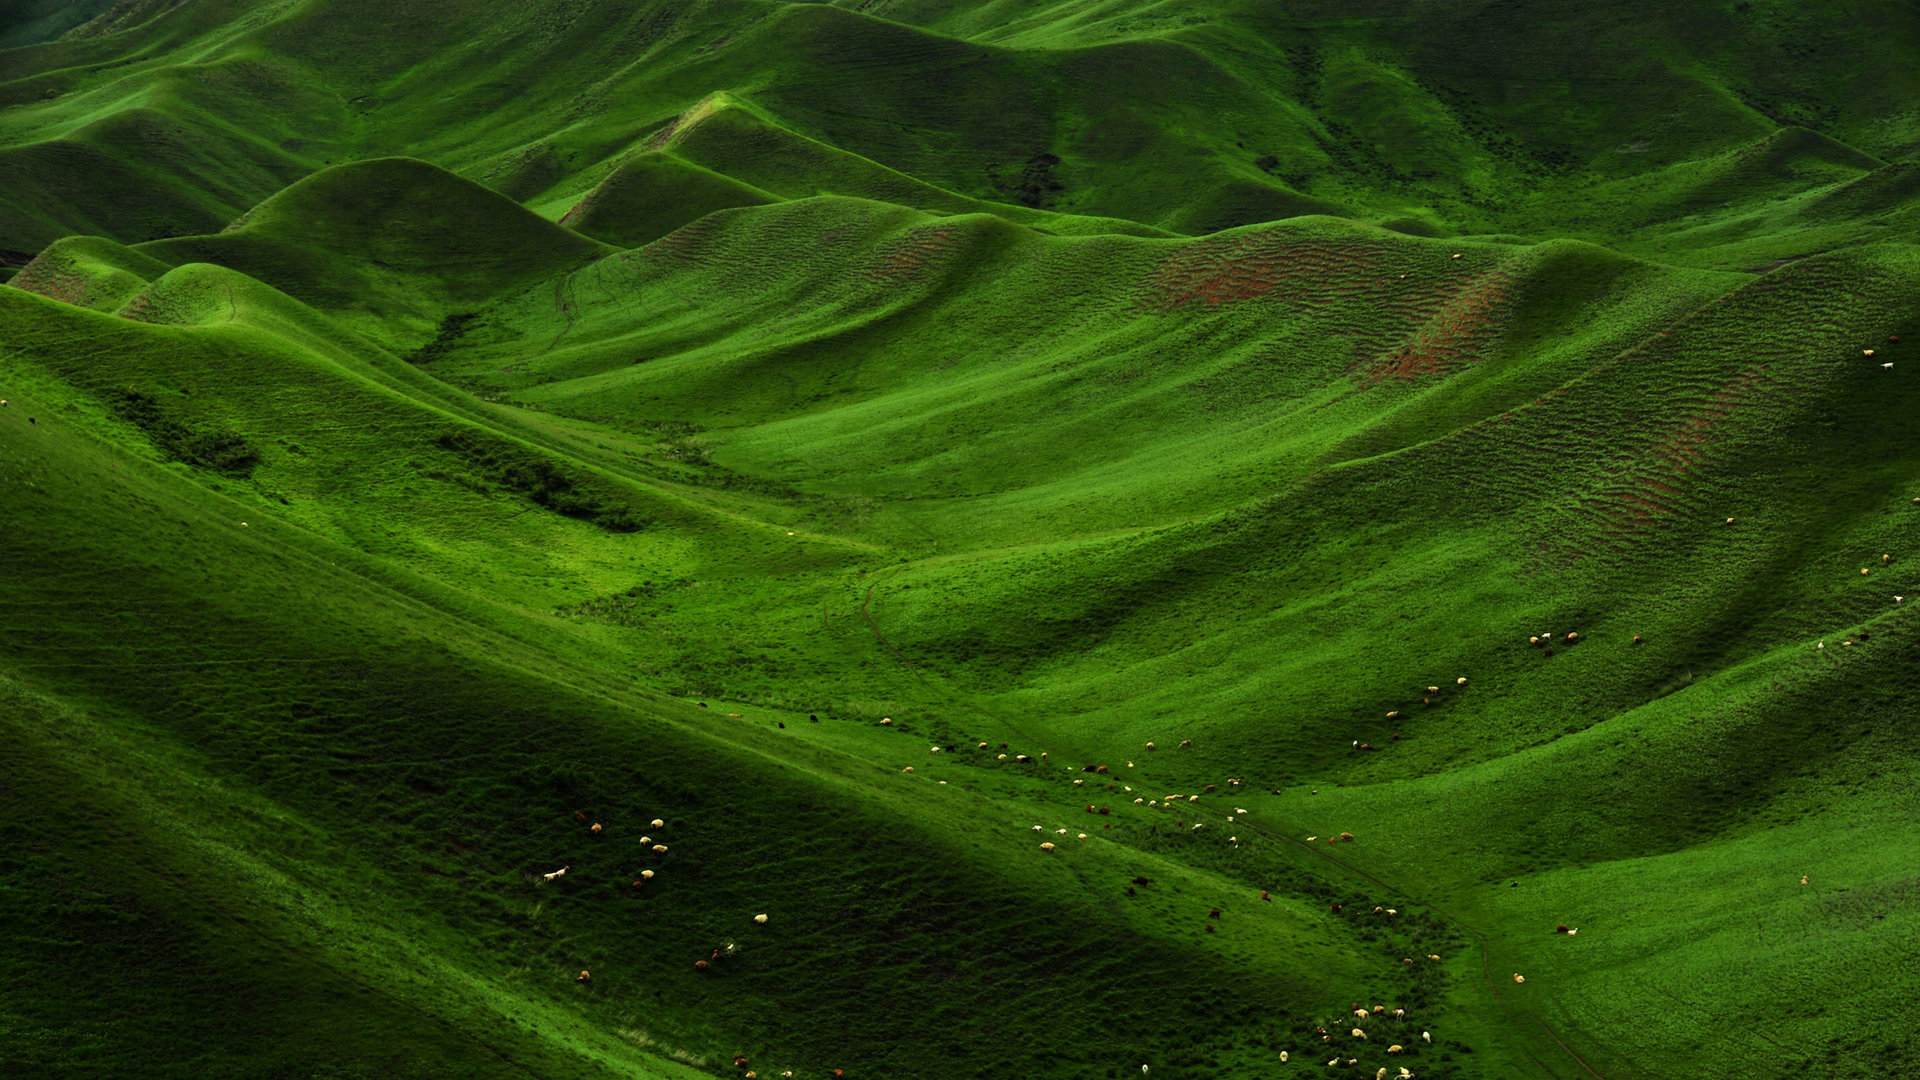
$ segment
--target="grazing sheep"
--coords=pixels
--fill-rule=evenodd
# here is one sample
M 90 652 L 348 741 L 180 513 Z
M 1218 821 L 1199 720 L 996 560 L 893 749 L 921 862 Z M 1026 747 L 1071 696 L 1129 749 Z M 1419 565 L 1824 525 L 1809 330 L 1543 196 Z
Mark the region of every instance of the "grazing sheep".
M 1396 711 L 1389 711 L 1386 715 L 1386 719 L 1391 720 L 1397 719 L 1400 715 L 1399 711 L 1395 710 Z
M 1865 357 L 1870 358 L 1876 355 L 1876 351 L 1873 349 L 1863 349 L 1861 354 Z
M 1021 754 L 1015 757 L 1016 763 L 1031 763 L 1033 759 L 1029 755 Z
M 1199 799 L 1199 795 L 1192 795 L 1187 797 L 1190 803 L 1196 803 Z
M 1179 745 L 1180 748 L 1190 748 L 1192 744 L 1192 739 L 1183 739 Z
M 1372 1010 L 1373 1015 L 1379 1015 L 1385 1012 L 1384 1006 L 1376 1004 Z
M 983 741 L 978 743 L 978 749 L 988 749 L 988 743 Z
M 1133 802 L 1137 805 L 1143 804 L 1146 800 L 1137 797 Z
M 1524 983 L 1525 979 L 1522 975 L 1515 973 L 1513 977 L 1515 983 Z
M 1077 833 L 1077 839 L 1084 840 L 1088 838 L 1088 834 L 1082 833 Z
M 1287 1050 L 1282 1050 L 1279 1055 L 1279 1059 L 1282 1063 L 1286 1063 L 1289 1058 L 1289 1054 Z
M 1387 1070 L 1383 1067 L 1377 1070 L 1375 1080 L 1385 1080 Z
M 1351 841 L 1355 839 L 1353 834 L 1349 832 L 1343 832 L 1339 834 L 1339 839 L 1342 841 Z
M 1421 1034 L 1422 1039 L 1431 1045 L 1432 1039 L 1430 1033 L 1424 1030 Z
M 565 866 L 553 872 L 542 875 L 543 879 L 547 881 L 552 881 L 564 876 L 570 868 L 570 866 Z
M 1368 1039 L 1366 1034 L 1361 1028 L 1353 1028 L 1350 1034 L 1355 1038 L 1363 1040 Z
M 1894 366 L 1894 362 L 1885 362 L 1880 365 L 1884 369 L 1890 369 Z
M 1456 680 L 1456 685 L 1462 686 L 1466 685 L 1468 681 L 1466 677 L 1461 677 Z
M 1400 1020 L 1404 1020 L 1405 1016 L 1405 1009 L 1403 1008 L 1396 1008 L 1393 1012 L 1396 1019 Z
M 1456 260 L 1460 259 L 1464 256 L 1460 253 L 1455 253 L 1451 255 L 1451 259 Z
M 733 1065 L 737 1068 L 745 1066 L 748 1060 L 744 1054 L 737 1054 L 733 1056 Z
M 997 756 L 997 760 L 1002 761 L 1007 760 L 1008 755 L 1002 753 Z
M 1537 636 L 1531 636 L 1529 639 L 1529 644 L 1534 645 L 1538 645 L 1541 639 Z
M 649 869 L 641 871 L 641 876 L 643 879 L 650 880 L 655 876 L 655 871 Z
M 1567 931 L 1569 936 L 1576 935 L 1578 931 L 1577 928 L 1572 928 Z
M 667 845 L 661 844 L 656 844 L 652 846 L 652 851 L 657 854 L 665 854 L 668 850 Z
M 1429 686 L 1427 689 L 1429 693 L 1437 693 L 1440 691 L 1440 687 L 1436 686 Z
M 1108 766 L 1100 765 L 1095 771 L 1100 774 L 1109 774 L 1110 770 Z
M 1438 961 L 1442 958 L 1437 954 L 1428 954 L 1427 958 L 1432 961 Z
M 1339 1059 L 1337 1056 L 1334 1058 L 1329 1060 L 1327 1063 L 1328 1066 L 1337 1066 L 1339 1063 Z
M 763 913 L 754 916 L 753 921 L 757 924 L 766 924 L 768 920 L 768 915 Z
M 1397 916 L 1397 909 L 1389 908 L 1384 913 L 1390 917 Z
M 914 771 L 913 766 L 908 766 L 903 769 L 903 773 L 913 773 Z
M 1870 568 L 1862 568 L 1860 572 L 1864 576 L 1870 574 Z
M 1055 849 L 1055 845 L 1051 842 L 1043 842 L 1040 846 L 1040 848 L 1043 852 L 1052 853 Z
M 1729 516 L 1724 523 L 1730 525 L 1734 523 L 1735 519 Z
M 1314 842 L 1319 838 L 1315 835 L 1311 835 L 1306 838 L 1307 842 Z
M 1641 644 L 1643 639 L 1640 635 L 1634 635 L 1632 639 L 1632 644 L 1636 645 Z
M 879 724 L 883 726 L 892 726 L 893 723 L 892 718 L 889 717 L 880 719 Z
M 1579 636 L 1577 632 L 1570 632 L 1565 635 L 1565 641 L 1572 642 L 1577 640 Z
M 1150 741 L 1145 744 L 1145 748 L 1149 751 L 1153 751 L 1157 749 L 1156 745 Z M 1920 499 L 1916 499 L 1915 502 L 1920 504 Z
M 1355 1016 L 1363 1020 L 1367 1019 L 1370 1015 L 1365 1008 L 1358 1008 L 1353 1011 Z
M 655 818 L 650 823 L 651 827 L 658 828 L 663 827 L 665 823 L 663 819 Z
M 590 832 L 597 835 L 603 831 L 603 826 L 599 823 L 594 823 L 590 828 Z
M 1803 875 L 1801 880 L 1801 884 L 1804 885 L 1809 884 L 1809 876 Z
M 929 748 L 931 753 L 939 753 L 942 751 L 941 747 L 936 745 Z
M 584 983 L 590 981 L 591 977 L 589 970 L 582 970 L 576 978 L 576 983 Z

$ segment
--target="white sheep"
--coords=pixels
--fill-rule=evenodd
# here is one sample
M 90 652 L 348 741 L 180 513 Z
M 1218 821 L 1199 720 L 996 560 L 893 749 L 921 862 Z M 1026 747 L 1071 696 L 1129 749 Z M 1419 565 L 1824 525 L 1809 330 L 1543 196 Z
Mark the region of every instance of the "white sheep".
M 1351 1032 L 1352 1036 L 1357 1039 L 1366 1040 L 1367 1036 L 1363 1029 L 1355 1028 Z
M 1282 1063 L 1286 1063 L 1289 1059 L 1289 1055 L 1288 1051 L 1284 1050 L 1279 1053 L 1279 1059 Z
M 1084 833 L 1077 833 L 1077 839 L 1084 840 L 1088 838 L 1088 834 Z
M 665 823 L 663 819 L 655 818 L 650 823 L 651 827 L 658 828 L 663 828 Z
M 1248 813 L 1247 809 L 1235 807 L 1234 812 L 1240 815 L 1244 815 Z
M 655 876 L 655 871 L 649 869 L 641 871 L 641 876 L 643 879 L 650 880 Z
M 643 836 L 639 839 L 639 843 L 643 845 L 648 845 L 652 843 L 651 837 L 647 836 Z
M 1037 824 L 1032 827 L 1032 831 L 1043 832 L 1044 830 L 1043 826 Z
M 544 880 L 548 881 L 552 881 L 564 876 L 570 868 L 570 866 L 565 866 L 553 872 L 542 875 Z
M 1369 1014 L 1365 1008 L 1355 1009 L 1354 1012 L 1357 1018 L 1364 1019 L 1368 1018 Z
M 1890 369 L 1894 366 L 1893 362 L 1886 362 L 1881 364 L 1882 369 Z
M 1055 849 L 1055 845 L 1051 842 L 1043 842 L 1040 846 L 1040 848 L 1043 852 L 1052 853 Z
M 1432 1040 L 1430 1033 L 1423 1030 L 1421 1036 L 1424 1041 L 1431 1044 Z
M 768 915 L 763 913 L 754 916 L 753 921 L 757 924 L 765 925 L 768 920 Z
M 657 854 L 665 854 L 668 850 L 667 845 L 661 844 L 656 844 L 652 846 L 652 851 Z
M 1405 1016 L 1405 1008 L 1396 1008 L 1393 1012 L 1396 1019 L 1404 1020 Z
M 1456 685 L 1465 686 L 1468 681 L 1466 677 L 1459 677 L 1456 681 Z
M 1515 983 L 1524 983 L 1525 979 L 1521 974 L 1515 973 L 1513 977 Z

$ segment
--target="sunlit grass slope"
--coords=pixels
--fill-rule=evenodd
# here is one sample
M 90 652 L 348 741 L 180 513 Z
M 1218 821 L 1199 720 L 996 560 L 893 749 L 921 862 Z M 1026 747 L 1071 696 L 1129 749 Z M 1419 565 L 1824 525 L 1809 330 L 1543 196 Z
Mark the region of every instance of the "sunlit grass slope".
M 142 1 L 0 12 L 0 875 L 0 1074 L 69 1077 L 535 1077 L 1186 1078 L 1846 1077 L 1897 1073 L 1917 1053 L 1914 529 L 1920 524 L 1920 293 L 1913 15 L 1904 5 L 1525 6 L 894 0 L 854 5 Z
M 679 156 L 780 197 L 837 194 L 886 199 L 926 210 L 1070 215 L 1065 232 L 1163 230 L 1198 234 L 1306 213 L 1336 212 L 1428 233 L 1558 235 L 1689 252 L 1744 242 L 1737 223 L 1830 185 L 1853 164 L 1909 161 L 1918 144 L 1911 14 L 1902 4 L 1690 4 L 1584 10 L 1439 4 L 1415 10 L 1319 3 L 1275 7 L 1228 0 L 1174 11 L 1135 2 L 1015 5 L 937 0 L 852 5 L 719 3 L 443 5 L 432 13 L 356 0 L 195 0 L 123 5 L 51 41 L 56 25 L 37 6 L 19 16 L 0 69 L 0 248 L 28 253 L 72 231 L 132 242 L 208 231 L 306 172 L 353 159 L 421 156 L 560 218 L 639 155 L 692 135 Z M 1802 234 L 1798 256 L 1864 238 L 1856 231 Z

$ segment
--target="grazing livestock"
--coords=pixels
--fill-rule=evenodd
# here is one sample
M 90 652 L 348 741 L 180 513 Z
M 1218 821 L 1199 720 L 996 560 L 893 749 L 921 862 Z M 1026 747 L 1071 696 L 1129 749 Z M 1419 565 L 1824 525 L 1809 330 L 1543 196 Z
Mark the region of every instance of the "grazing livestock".
M 1344 904 L 1336 903 L 1330 904 L 1330 912 L 1336 914 L 1340 913 L 1343 909 Z
M 1461 677 L 1456 680 L 1456 685 L 1462 686 L 1466 685 L 1468 681 L 1466 677 Z
M 883 718 L 878 722 L 883 726 L 890 726 L 894 723 L 889 716 L 888 718 Z
M 552 881 L 564 876 L 570 868 L 570 866 L 565 866 L 553 872 L 542 875 L 543 879 L 547 881 Z
M 1438 961 L 1442 958 L 1437 954 L 1428 954 L 1427 958 L 1432 961 Z
M 1555 927 L 1554 933 L 1565 934 L 1569 932 L 1569 927 L 1565 924 L 1560 924 Z
M 1052 853 L 1055 849 L 1055 845 L 1051 842 L 1043 842 L 1040 846 L 1040 848 L 1043 852 Z
M 1366 1034 L 1361 1028 L 1353 1028 L 1350 1034 L 1355 1038 L 1363 1040 L 1368 1039 Z
M 1143 876 L 1136 876 L 1133 880 L 1133 884 L 1143 886 L 1151 885 L 1151 879 Z
M 1260 899 L 1263 901 L 1272 901 L 1268 891 L 1262 890 L 1260 894 Z
M 1015 757 L 1016 763 L 1031 763 L 1033 759 L 1029 755 L 1021 754 Z
M 650 880 L 655 876 L 655 871 L 649 869 L 641 871 L 641 876 L 643 879 Z
M 668 847 L 663 844 L 654 844 L 651 849 L 655 854 L 663 854 L 668 851 Z
M 1421 1034 L 1422 1039 L 1431 1045 L 1432 1040 L 1429 1032 L 1423 1031 Z
M 1282 1050 L 1279 1055 L 1279 1059 L 1282 1063 L 1286 1063 L 1289 1058 L 1289 1054 L 1287 1050 Z
M 706 960 L 702 959 L 695 961 L 695 966 L 697 970 L 704 971 L 710 969 L 710 963 Z
M 591 977 L 589 970 L 582 970 L 576 978 L 576 982 L 583 983 L 590 981 Z
M 1191 739 L 1183 739 L 1179 745 L 1182 748 L 1190 748 L 1192 743 Z
M 1156 745 L 1150 741 L 1145 744 L 1145 748 L 1149 751 L 1153 751 L 1157 749 Z M 1920 504 L 1920 499 L 1916 499 L 1915 502 Z
M 913 773 L 914 771 L 913 767 L 909 766 L 903 769 L 903 773 Z
M 664 820 L 656 818 L 650 822 L 651 827 L 660 828 L 664 826 Z
M 1343 832 L 1339 834 L 1339 839 L 1342 841 L 1351 841 L 1355 839 L 1353 834 L 1349 832 Z
M 1217 907 L 1210 910 L 1209 917 L 1215 919 L 1221 918 L 1221 911 Z
M 1636 645 L 1641 644 L 1643 640 L 1640 635 L 1634 635 L 1632 639 L 1632 644 Z
M 754 916 L 753 921 L 757 924 L 765 925 L 768 920 L 768 915 L 763 913 Z
M 597 835 L 603 831 L 603 826 L 599 823 L 594 823 L 590 828 L 590 832 Z
M 1515 983 L 1524 983 L 1525 979 L 1522 975 L 1515 973 L 1513 977 Z
M 584 824 L 588 819 L 584 812 L 576 811 L 574 815 L 575 820 Z
M 1391 720 L 1397 719 L 1400 715 L 1399 711 L 1395 710 L 1396 711 L 1389 711 L 1386 715 L 1386 719 Z
M 1205 924 L 1205 932 L 1210 933 L 1215 933 L 1215 927 L 1211 924 Z

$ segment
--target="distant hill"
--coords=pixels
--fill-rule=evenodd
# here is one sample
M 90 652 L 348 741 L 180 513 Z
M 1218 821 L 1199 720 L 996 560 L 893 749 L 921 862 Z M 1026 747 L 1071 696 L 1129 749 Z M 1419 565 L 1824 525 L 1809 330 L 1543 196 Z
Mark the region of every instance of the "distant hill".
M 1151 4 L 1066 2 L 350 4 L 331 0 L 142 0 L 0 11 L 0 985 L 0 1074 L 76 1078 L 773 1077 L 920 1080 L 1723 1078 L 1895 1076 L 1920 1049 L 1913 771 L 1920 762 L 1913 528 L 1920 501 L 1920 245 L 1913 110 L 1920 18 L 1904 4 Z

